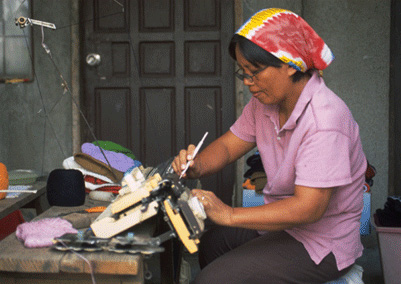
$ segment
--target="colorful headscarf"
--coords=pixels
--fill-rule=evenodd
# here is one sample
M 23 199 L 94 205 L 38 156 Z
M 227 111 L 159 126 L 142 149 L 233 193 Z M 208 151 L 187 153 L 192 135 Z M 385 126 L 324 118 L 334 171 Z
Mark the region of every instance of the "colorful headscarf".
M 236 33 L 246 38 L 299 71 L 305 72 L 309 69 L 323 70 L 330 64 L 334 57 L 330 49 L 314 30 L 298 15 L 290 11 L 282 9 L 272 8 L 259 11 L 248 20 Z

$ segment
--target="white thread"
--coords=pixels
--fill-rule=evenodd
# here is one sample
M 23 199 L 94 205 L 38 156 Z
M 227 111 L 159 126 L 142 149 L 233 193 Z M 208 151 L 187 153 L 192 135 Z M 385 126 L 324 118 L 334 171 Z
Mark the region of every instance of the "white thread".
M 111 202 L 114 198 L 114 194 L 110 192 L 96 191 L 91 191 L 89 194 L 89 198 L 93 200 L 103 201 L 107 201 Z
M 62 245 L 68 249 L 73 253 L 76 254 L 76 255 L 87 263 L 89 267 L 92 281 L 93 284 L 96 284 L 96 282 L 94 274 L 92 265 L 90 261 L 86 258 L 80 254 L 76 252 L 67 246 L 63 241 L 59 240 L 59 241 Z

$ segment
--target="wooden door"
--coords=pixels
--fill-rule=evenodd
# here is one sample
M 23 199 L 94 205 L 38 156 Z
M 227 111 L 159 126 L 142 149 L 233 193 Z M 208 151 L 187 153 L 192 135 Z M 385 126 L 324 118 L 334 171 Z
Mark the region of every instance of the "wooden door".
M 97 139 L 113 141 L 133 150 L 138 159 L 146 166 L 155 166 L 176 155 L 180 149 L 186 148 L 189 143 L 197 144 L 207 130 L 209 134 L 205 142 L 205 146 L 229 129 L 235 118 L 234 101 L 234 64 L 227 52 L 228 44 L 234 30 L 234 9 L 232 0 L 84 0 L 83 5 L 83 59 L 88 62 L 83 64 L 84 84 L 85 88 L 84 105 L 88 119 Z M 234 168 L 230 166 L 218 175 L 202 179 L 203 188 L 213 190 L 226 202 L 230 204 L 234 179 Z M 87 127 L 83 127 L 84 141 L 94 141 Z

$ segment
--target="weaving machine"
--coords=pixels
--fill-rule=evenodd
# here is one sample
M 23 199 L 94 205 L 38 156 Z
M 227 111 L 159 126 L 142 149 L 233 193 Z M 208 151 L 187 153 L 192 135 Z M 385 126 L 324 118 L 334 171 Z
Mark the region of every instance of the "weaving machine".
M 196 197 L 192 196 L 190 190 L 171 169 L 171 160 L 151 170 L 147 175 L 143 169 L 138 167 L 125 174 L 122 183 L 122 187 L 117 198 L 107 208 L 91 225 L 91 229 L 82 235 L 68 235 L 60 238 L 56 238 L 54 248 L 61 250 L 71 249 L 93 251 L 104 249 L 115 252 L 141 253 L 148 254 L 163 251 L 159 244 L 174 237 L 178 237 L 189 252 L 193 253 L 197 251 L 200 236 L 204 229 L 204 220 L 206 216 L 202 205 Z M 157 237 L 147 239 L 139 238 L 130 233 L 123 234 L 129 229 L 156 215 L 160 209 L 163 213 L 165 221 L 169 224 L 170 230 Z

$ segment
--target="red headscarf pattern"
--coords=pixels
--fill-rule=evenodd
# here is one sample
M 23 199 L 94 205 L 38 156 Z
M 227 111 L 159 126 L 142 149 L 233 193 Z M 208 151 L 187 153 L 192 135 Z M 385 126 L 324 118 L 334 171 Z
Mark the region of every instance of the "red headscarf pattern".
M 332 62 L 334 56 L 329 48 L 314 30 L 298 15 L 290 11 L 282 9 L 272 8 L 259 11 L 248 20 L 236 33 L 246 38 L 299 71 L 305 72 L 309 69 L 323 70 Z

